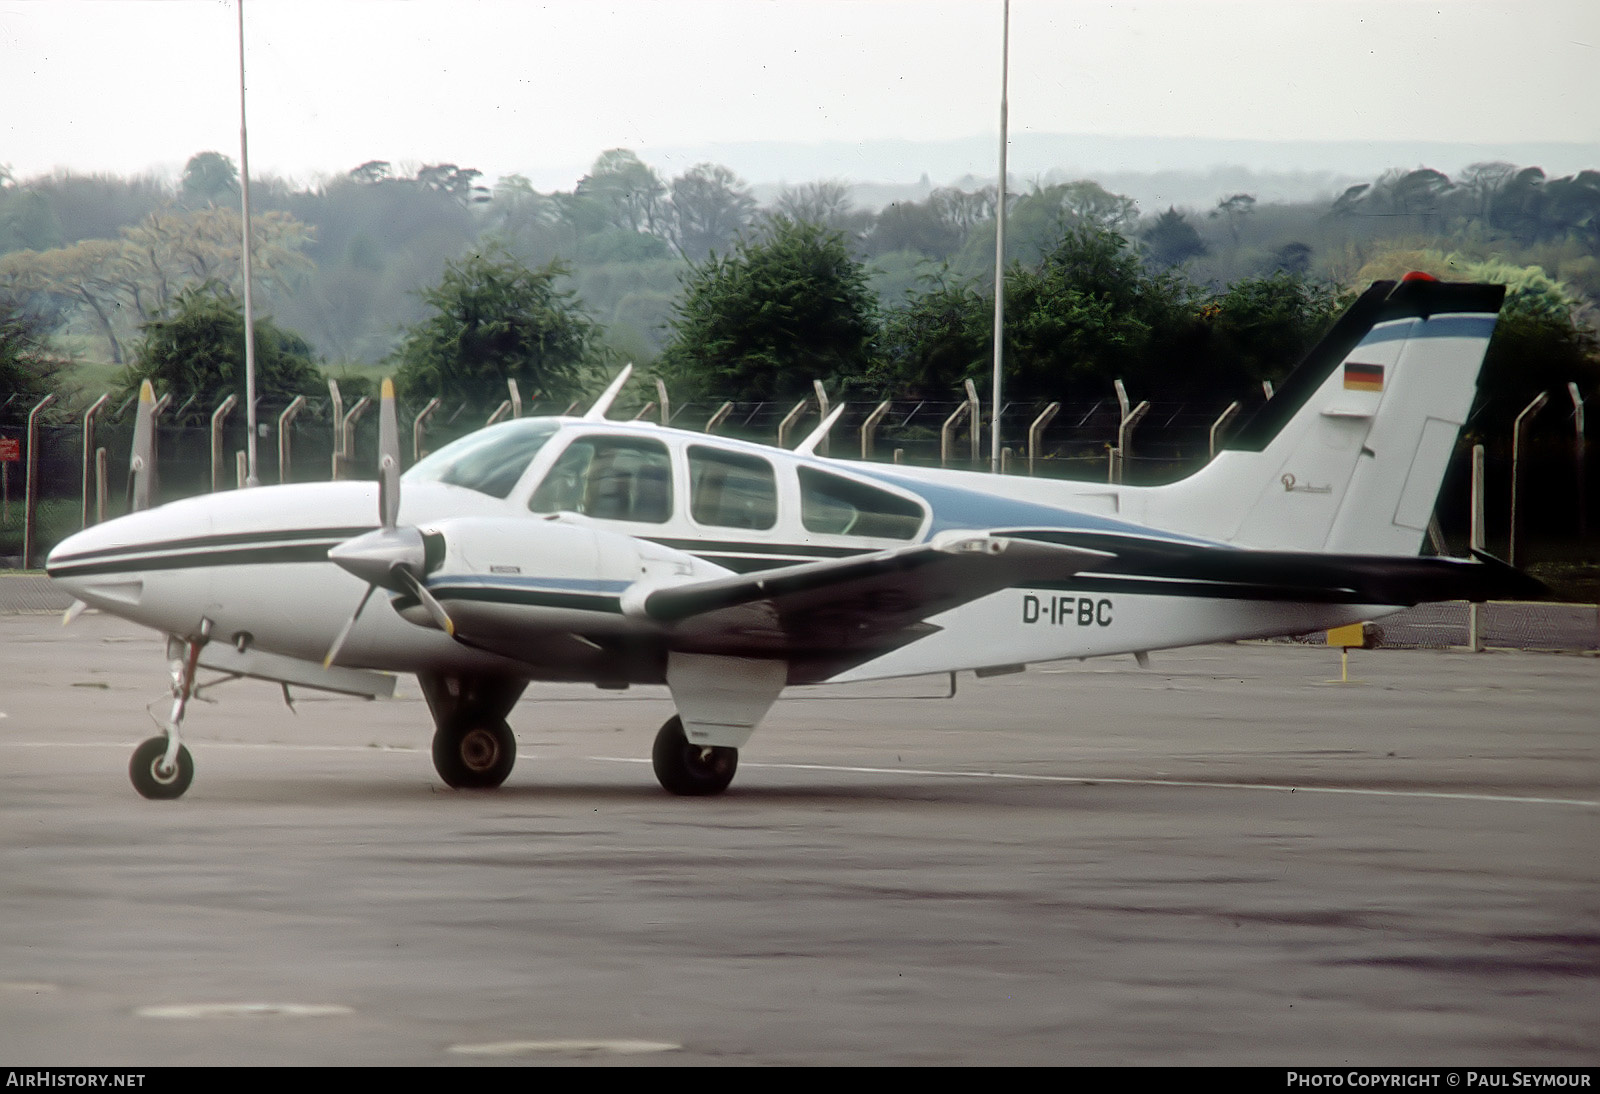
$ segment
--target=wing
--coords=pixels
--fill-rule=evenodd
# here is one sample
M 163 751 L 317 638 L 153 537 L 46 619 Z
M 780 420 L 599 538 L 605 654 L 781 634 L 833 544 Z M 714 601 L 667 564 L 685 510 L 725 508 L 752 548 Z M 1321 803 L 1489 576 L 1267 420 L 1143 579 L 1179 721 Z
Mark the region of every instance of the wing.
M 644 594 L 638 610 L 647 618 L 666 627 L 670 646 L 679 651 L 740 656 L 782 657 L 793 662 L 857 663 L 935 631 L 928 618 L 1013 585 L 1066 580 L 1082 569 L 1106 563 L 1113 556 L 1100 550 L 972 533 L 946 533 L 927 543 L 866 555 L 817 562 L 654 589 Z

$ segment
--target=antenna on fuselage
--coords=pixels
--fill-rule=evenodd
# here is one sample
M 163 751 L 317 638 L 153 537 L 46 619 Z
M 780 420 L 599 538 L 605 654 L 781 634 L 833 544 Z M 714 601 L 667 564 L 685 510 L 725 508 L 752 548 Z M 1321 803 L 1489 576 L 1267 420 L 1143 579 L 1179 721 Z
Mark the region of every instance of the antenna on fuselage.
M 832 427 L 845 409 L 847 404 L 841 403 L 793 450 L 798 454 L 811 455 L 827 436 Z
M 588 411 L 583 416 L 583 420 L 596 421 L 602 421 L 606 419 L 606 415 L 621 389 L 631 375 L 633 367 L 631 363 L 626 365 Z

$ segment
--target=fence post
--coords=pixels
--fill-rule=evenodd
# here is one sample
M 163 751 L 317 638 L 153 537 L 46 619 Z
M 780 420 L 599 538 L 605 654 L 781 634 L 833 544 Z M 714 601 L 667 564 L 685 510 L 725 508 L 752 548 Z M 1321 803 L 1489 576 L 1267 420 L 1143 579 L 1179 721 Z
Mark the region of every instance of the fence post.
M 724 421 L 731 412 L 734 404 L 730 401 L 723 403 L 707 422 L 704 428 L 705 433 L 710 434 Z
M 975 386 L 970 378 L 964 381 L 969 409 L 970 442 L 971 446 L 970 461 L 975 467 L 981 459 L 981 404 L 976 393 Z
M 343 403 L 340 391 L 336 380 L 329 378 L 328 385 L 332 407 L 331 414 L 333 436 L 331 464 L 331 477 L 335 482 L 341 478 L 341 461 L 343 449 Z
M 1577 508 L 1577 520 L 1578 540 L 1581 545 L 1586 539 L 1586 470 L 1584 402 L 1576 382 L 1569 382 L 1567 388 L 1574 407 L 1574 417 L 1575 435 L 1574 442 L 1575 496 Z
M 1228 424 L 1238 413 L 1240 409 L 1240 403 L 1236 400 L 1230 404 L 1214 422 L 1210 429 L 1209 440 L 1209 458 L 1214 459 L 1216 455 L 1219 437 Z
M 1515 565 L 1518 534 L 1518 491 L 1520 476 L 1519 468 L 1521 444 L 1526 424 L 1548 402 L 1548 394 L 1542 391 L 1522 410 L 1514 421 L 1511 495 L 1510 512 L 1510 535 L 1507 564 Z
M 222 428 L 228 415 L 237 403 L 237 396 L 231 393 L 215 410 L 210 420 L 211 462 L 211 492 L 218 492 L 222 489 L 223 467 Z
M 885 400 L 866 418 L 861 427 L 860 434 L 861 458 L 865 460 L 870 460 L 873 454 L 876 429 L 891 407 L 891 401 Z
M 1112 477 L 1111 481 L 1120 485 L 1124 480 L 1125 467 L 1130 453 L 1132 433 L 1151 406 L 1147 400 L 1142 401 L 1130 411 L 1129 400 L 1120 377 L 1113 382 L 1118 399 L 1121 418 L 1118 431 L 1117 444 L 1111 465 Z
M 814 379 L 813 384 L 819 407 L 819 412 L 822 420 L 826 420 L 830 411 L 829 401 L 821 381 Z M 828 437 L 825 433 L 817 449 L 818 453 L 824 456 L 828 455 Z
M 440 397 L 433 397 L 415 417 L 413 425 L 413 463 L 418 462 L 423 458 L 422 440 L 426 424 L 441 404 Z
M 37 419 L 41 412 L 57 398 L 54 394 L 47 394 L 30 412 L 27 421 L 27 449 L 25 479 L 24 539 L 22 561 L 22 569 L 31 569 L 35 532 L 38 463 L 37 454 Z
M 104 394 L 85 411 L 83 418 L 82 507 L 82 526 L 86 528 L 90 525 L 92 469 L 93 464 L 95 421 L 99 412 L 109 399 L 109 394 Z
M 1060 402 L 1052 402 L 1042 411 L 1029 427 L 1028 438 L 1028 474 L 1032 477 L 1035 473 L 1035 462 L 1042 438 L 1042 433 L 1059 411 L 1061 407 Z
M 108 453 L 104 447 L 96 448 L 94 477 L 95 483 L 95 523 L 104 522 L 107 502 L 108 486 Z
M 1481 443 L 1473 447 L 1471 457 L 1471 494 L 1469 544 L 1469 552 L 1482 552 L 1485 546 L 1484 460 L 1485 450 Z M 1469 603 L 1468 631 L 1469 645 L 1474 652 L 1482 651 L 1482 604 L 1474 601 Z
M 808 404 L 807 400 L 802 400 L 794 406 L 779 424 L 777 444 L 779 448 L 788 448 L 787 441 L 789 432 L 800 416 L 804 413 Z
M 339 443 L 334 456 L 335 470 L 335 480 L 343 479 L 346 469 L 354 457 L 354 437 L 355 427 L 371 403 L 370 397 L 364 395 L 345 415 L 341 424 Z
M 969 402 L 961 402 L 945 421 L 941 428 L 941 444 L 940 467 L 948 467 L 954 431 L 971 411 L 973 405 Z
M 298 394 L 278 417 L 278 457 L 279 483 L 286 483 L 290 481 L 292 458 L 292 446 L 288 427 L 306 404 L 306 397 Z
M 670 404 L 666 386 L 663 380 L 658 377 L 655 381 L 658 394 L 658 399 L 661 410 L 660 421 L 663 426 L 670 426 Z
M 514 377 L 508 377 L 507 381 L 512 419 L 519 419 L 522 415 L 522 402 L 517 382 Z

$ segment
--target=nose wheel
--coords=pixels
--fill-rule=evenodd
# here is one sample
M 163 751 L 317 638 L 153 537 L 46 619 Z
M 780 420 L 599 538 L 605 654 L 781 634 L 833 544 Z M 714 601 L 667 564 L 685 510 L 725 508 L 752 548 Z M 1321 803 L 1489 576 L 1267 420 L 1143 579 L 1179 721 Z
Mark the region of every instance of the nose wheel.
M 169 762 L 167 758 L 168 740 L 165 736 L 150 738 L 137 747 L 131 759 L 129 771 L 132 784 L 139 794 L 148 799 L 165 800 L 179 798 L 188 788 L 193 779 L 194 769 L 191 756 L 186 746 L 179 744 L 174 758 Z
M 146 799 L 167 800 L 178 798 L 185 793 L 192 781 L 194 772 L 192 757 L 180 738 L 180 729 L 189 700 L 193 693 L 201 647 L 208 641 L 212 625 L 210 619 L 202 619 L 198 637 L 187 639 L 183 644 L 183 656 L 175 662 L 172 683 L 173 705 L 164 736 L 150 738 L 137 747 L 130 762 L 130 779 L 137 792 Z
M 680 717 L 674 716 L 663 725 L 657 735 L 652 752 L 653 768 L 660 784 L 671 793 L 684 796 L 710 796 L 723 792 L 732 781 L 737 768 L 738 750 L 730 747 L 703 746 L 687 740 Z

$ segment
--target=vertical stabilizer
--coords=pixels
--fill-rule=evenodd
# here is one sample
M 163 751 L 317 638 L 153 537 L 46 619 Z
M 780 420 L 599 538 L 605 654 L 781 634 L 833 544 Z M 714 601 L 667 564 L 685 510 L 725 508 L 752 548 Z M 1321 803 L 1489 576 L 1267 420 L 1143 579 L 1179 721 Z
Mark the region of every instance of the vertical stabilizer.
M 1159 491 L 1149 514 L 1154 523 L 1244 546 L 1365 554 L 1414 555 L 1420 550 L 1456 438 L 1474 400 L 1478 374 L 1506 291 L 1501 285 L 1445 283 L 1414 274 L 1398 284 L 1380 281 L 1365 293 L 1216 459 L 1195 476 Z

